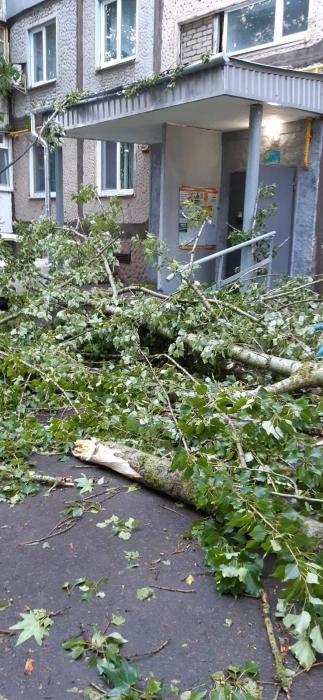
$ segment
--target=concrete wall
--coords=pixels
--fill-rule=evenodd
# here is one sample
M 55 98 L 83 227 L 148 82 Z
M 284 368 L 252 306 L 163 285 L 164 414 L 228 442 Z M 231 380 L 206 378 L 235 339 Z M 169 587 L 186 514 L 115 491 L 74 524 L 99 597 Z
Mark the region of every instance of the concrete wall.
M 197 19 L 208 14 L 214 14 L 221 12 L 227 8 L 240 4 L 235 0 L 164 0 L 164 6 L 162 24 L 162 43 L 161 60 L 162 70 L 165 70 L 179 61 L 179 40 L 180 24 L 186 21 Z M 282 53 L 286 53 L 294 48 L 301 48 L 312 45 L 319 41 L 323 36 L 323 13 L 322 0 L 310 0 L 309 28 L 307 38 L 302 40 L 281 44 L 278 49 Z M 273 55 L 278 51 L 276 46 L 268 50 L 259 49 L 243 54 L 244 58 L 261 62 L 262 57 Z
M 179 189 L 181 185 L 197 187 L 208 187 L 219 188 L 221 181 L 221 160 L 222 156 L 221 139 L 221 134 L 215 131 L 189 127 L 183 127 L 169 124 L 164 127 L 163 150 L 162 158 L 163 170 L 161 193 L 161 206 L 160 229 L 163 239 L 170 248 L 168 257 L 187 262 L 189 258 L 189 252 L 178 250 Z M 208 263 L 196 274 L 196 278 L 211 283 L 214 278 L 214 263 Z M 169 294 L 176 289 L 177 285 L 176 279 L 168 284 L 165 279 L 169 271 L 164 269 L 159 279 L 158 286 Z M 205 257 L 205 251 L 198 251 L 196 258 Z
M 313 137 L 310 145 L 309 164 L 308 170 L 303 169 L 304 138 L 306 129 L 306 121 L 303 120 L 282 125 L 282 132 L 278 143 L 273 146 L 280 149 L 280 165 L 296 168 L 296 184 L 291 265 L 291 275 L 309 274 L 314 266 L 313 255 L 315 236 L 316 217 L 318 202 L 318 191 L 321 155 L 322 155 L 322 123 L 320 119 L 315 119 L 313 125 Z M 230 173 L 245 170 L 247 161 L 248 139 L 248 131 L 223 133 L 223 161 L 221 183 L 221 191 L 217 233 L 217 247 L 219 251 L 227 246 L 227 227 L 229 203 L 229 181 Z M 260 163 L 264 163 L 264 153 L 273 148 L 272 142 L 265 134 L 263 129 Z M 273 183 L 275 166 L 267 166 L 273 168 Z

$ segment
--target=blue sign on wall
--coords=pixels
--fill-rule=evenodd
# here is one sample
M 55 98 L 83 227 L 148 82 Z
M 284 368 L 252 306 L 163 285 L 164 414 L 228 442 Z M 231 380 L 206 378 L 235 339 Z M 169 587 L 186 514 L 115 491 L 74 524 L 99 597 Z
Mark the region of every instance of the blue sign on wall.
M 267 164 L 279 164 L 280 162 L 280 151 L 276 150 L 270 150 L 265 152 L 264 157 L 264 163 Z

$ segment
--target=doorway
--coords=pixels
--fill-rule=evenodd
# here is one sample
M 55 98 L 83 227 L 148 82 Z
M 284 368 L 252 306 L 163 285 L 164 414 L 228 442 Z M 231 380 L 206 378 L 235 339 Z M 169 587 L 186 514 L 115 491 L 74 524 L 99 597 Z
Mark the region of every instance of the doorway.
M 277 214 L 266 220 L 267 231 L 276 231 L 274 242 L 274 247 L 279 249 L 273 260 L 272 271 L 272 281 L 278 275 L 289 275 L 291 258 L 295 179 L 295 168 L 283 166 L 271 166 L 261 165 L 259 175 L 259 185 L 267 185 L 276 184 L 275 195 L 271 200 L 261 200 L 259 207 L 264 209 L 271 203 L 276 203 L 278 208 Z M 240 230 L 242 226 L 246 171 L 230 173 L 230 189 L 228 222 L 230 231 L 232 226 Z M 236 267 L 240 267 L 240 250 L 227 255 L 226 277 L 233 275 Z

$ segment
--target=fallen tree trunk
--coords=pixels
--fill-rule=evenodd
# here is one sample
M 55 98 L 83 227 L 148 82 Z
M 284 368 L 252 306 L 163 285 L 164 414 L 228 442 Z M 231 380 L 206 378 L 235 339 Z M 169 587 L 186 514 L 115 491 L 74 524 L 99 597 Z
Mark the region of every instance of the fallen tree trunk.
M 83 461 L 100 466 L 107 467 L 128 478 L 139 481 L 148 487 L 163 493 L 192 507 L 196 508 L 196 502 L 193 483 L 182 480 L 180 472 L 171 470 L 172 460 L 166 457 L 157 457 L 133 448 L 111 442 L 98 443 L 94 440 L 87 440 L 81 439 L 76 441 L 72 452 L 74 456 Z M 302 518 L 304 525 L 304 531 L 309 536 L 320 537 L 323 543 L 323 524 L 311 518 Z M 102 461 L 105 453 L 107 461 Z
M 129 478 L 138 480 L 142 483 L 149 487 L 162 492 L 174 499 L 179 500 L 191 506 L 196 507 L 196 502 L 194 498 L 194 489 L 191 483 L 183 481 L 179 472 L 171 470 L 172 460 L 166 457 L 156 457 L 133 448 L 118 444 L 108 442 L 102 443 L 98 443 L 95 450 L 95 441 L 91 440 L 77 440 L 74 446 L 73 455 L 83 461 L 90 462 L 101 466 L 105 466 Z M 104 464 L 102 460 L 102 454 L 100 449 L 103 445 L 111 455 Z M 124 465 L 127 465 L 130 471 L 128 473 Z

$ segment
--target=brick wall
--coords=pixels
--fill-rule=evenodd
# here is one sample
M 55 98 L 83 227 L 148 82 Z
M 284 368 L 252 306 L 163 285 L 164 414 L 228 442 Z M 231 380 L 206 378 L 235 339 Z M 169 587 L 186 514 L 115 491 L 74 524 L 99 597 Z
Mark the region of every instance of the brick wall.
M 184 24 L 181 28 L 181 63 L 185 64 L 193 62 L 200 59 L 202 54 L 208 52 L 213 53 L 213 16 L 206 17 Z

